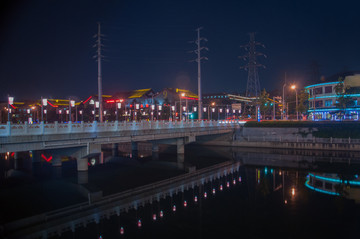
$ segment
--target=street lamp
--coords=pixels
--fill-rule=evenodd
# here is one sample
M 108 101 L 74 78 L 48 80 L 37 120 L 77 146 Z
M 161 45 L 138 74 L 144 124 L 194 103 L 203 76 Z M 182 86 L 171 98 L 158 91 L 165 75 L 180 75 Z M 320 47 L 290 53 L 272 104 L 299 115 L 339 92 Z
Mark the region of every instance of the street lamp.
M 182 120 L 182 105 L 181 98 L 185 96 L 185 93 L 181 93 L 179 99 L 180 97 L 180 120 Z
M 42 98 L 41 96 L 41 122 L 45 121 L 43 119 L 44 110 L 44 106 L 47 106 L 47 99 L 46 98 Z
M 74 100 L 70 100 L 69 98 L 69 123 L 73 122 L 72 121 L 72 119 L 71 108 L 75 106 L 75 101 Z
M 297 92 L 296 85 L 292 85 L 291 88 L 291 89 L 295 90 L 296 96 L 296 107 L 297 121 L 298 119 L 298 101 Z
M 8 122 L 10 122 L 10 112 L 11 114 L 10 108 L 10 104 L 11 106 L 14 102 L 14 97 L 10 97 L 8 94 Z

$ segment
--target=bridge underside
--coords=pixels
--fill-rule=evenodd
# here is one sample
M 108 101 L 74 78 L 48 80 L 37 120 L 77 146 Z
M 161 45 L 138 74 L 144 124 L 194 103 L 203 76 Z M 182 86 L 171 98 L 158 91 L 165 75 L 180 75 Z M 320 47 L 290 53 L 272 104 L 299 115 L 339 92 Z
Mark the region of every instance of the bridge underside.
M 1 144 L 0 153 L 11 152 L 20 152 L 33 151 L 33 160 L 42 160 L 41 157 L 48 161 L 51 154 L 51 162 L 53 166 L 61 166 L 62 162 L 61 158 L 66 157 L 76 158 L 78 171 L 88 171 L 88 163 L 90 159 L 101 156 L 101 144 L 113 144 L 113 150 L 116 154 L 118 144 L 123 143 L 131 143 L 132 147 L 133 155 L 137 155 L 137 142 L 152 142 L 152 151 L 156 154 L 159 150 L 159 144 L 177 145 L 177 155 L 183 155 L 185 151 L 185 144 L 191 143 L 196 141 L 196 137 L 210 135 L 217 135 L 226 134 L 234 130 L 231 128 L 213 128 L 181 129 L 144 130 L 138 131 L 124 131 L 110 132 L 71 134 L 47 135 L 19 136 L 14 136 L 10 138 L 1 138 Z

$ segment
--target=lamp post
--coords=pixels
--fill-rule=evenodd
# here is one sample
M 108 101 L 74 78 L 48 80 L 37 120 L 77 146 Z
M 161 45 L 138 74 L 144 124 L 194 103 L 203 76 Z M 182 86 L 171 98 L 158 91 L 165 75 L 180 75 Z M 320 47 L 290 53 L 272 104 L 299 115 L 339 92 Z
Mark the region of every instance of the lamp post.
M 185 96 L 185 93 L 181 93 L 179 97 L 180 99 L 180 119 L 182 122 L 182 105 L 181 98 Z
M 118 121 L 118 109 L 121 109 L 121 103 L 116 103 L 116 121 Z
M 296 96 L 296 112 L 297 118 L 296 118 L 298 121 L 298 101 L 297 92 L 296 85 L 292 85 L 291 88 L 291 89 L 295 90 Z
M 11 106 L 14 102 L 14 97 L 10 97 L 8 94 L 8 108 L 7 106 L 8 110 L 8 122 L 10 122 L 10 114 L 11 110 L 10 109 L 10 104 Z
M 71 108 L 75 106 L 75 101 L 74 100 L 70 100 L 69 98 L 69 123 L 73 122 L 72 121 L 72 117 Z
M 41 122 L 45 121 L 44 120 L 43 118 L 44 110 L 44 106 L 47 106 L 47 99 L 46 98 L 42 98 L 41 96 Z

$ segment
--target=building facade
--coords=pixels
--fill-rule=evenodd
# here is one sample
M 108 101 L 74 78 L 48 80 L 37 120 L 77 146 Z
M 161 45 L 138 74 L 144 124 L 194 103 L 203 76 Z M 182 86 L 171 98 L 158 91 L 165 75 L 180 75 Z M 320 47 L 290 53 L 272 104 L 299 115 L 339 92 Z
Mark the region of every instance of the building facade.
M 339 87 L 340 81 L 336 81 L 326 82 L 310 85 L 305 87 L 305 89 L 309 94 L 309 110 L 308 108 L 309 119 L 314 120 L 358 120 L 360 111 L 360 74 L 356 74 L 352 75 L 344 76 L 343 87 L 342 92 L 336 91 L 336 87 Z M 339 106 L 339 97 L 342 97 L 346 98 L 346 106 Z

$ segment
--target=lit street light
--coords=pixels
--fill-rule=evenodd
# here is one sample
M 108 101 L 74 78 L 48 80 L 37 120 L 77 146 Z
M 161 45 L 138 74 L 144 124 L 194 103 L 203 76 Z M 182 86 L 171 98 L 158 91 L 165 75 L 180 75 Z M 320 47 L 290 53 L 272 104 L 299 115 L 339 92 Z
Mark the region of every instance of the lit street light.
M 291 89 L 295 90 L 296 96 L 296 107 L 297 121 L 298 119 L 298 101 L 297 92 L 296 85 L 292 85 L 291 88 Z

